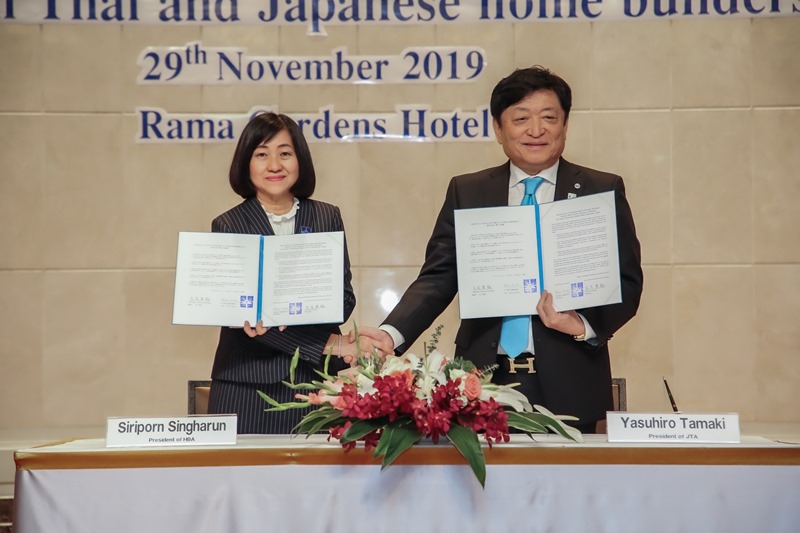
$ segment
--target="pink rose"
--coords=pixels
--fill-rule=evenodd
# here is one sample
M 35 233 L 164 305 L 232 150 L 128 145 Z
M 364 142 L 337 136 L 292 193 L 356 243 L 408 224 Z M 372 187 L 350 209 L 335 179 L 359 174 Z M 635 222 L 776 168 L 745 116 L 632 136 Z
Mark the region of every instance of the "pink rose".
M 479 397 L 482 389 L 480 381 L 478 377 L 474 374 L 468 373 L 461 378 L 464 380 L 464 392 L 468 399 L 469 400 L 473 400 Z

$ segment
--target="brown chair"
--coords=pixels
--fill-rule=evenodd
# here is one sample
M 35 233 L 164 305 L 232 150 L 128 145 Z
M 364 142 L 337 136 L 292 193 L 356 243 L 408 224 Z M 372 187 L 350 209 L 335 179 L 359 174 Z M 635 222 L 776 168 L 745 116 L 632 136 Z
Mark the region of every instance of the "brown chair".
M 627 411 L 626 386 L 626 378 L 612 378 L 612 389 L 613 405 L 614 411 Z M 601 434 L 605 434 L 607 431 L 607 424 L 606 420 L 597 421 L 596 433 Z
M 208 405 L 211 382 L 210 380 L 188 380 L 188 414 L 191 415 L 208 413 Z
M 612 378 L 612 391 L 614 410 L 617 411 L 627 411 L 626 388 L 626 378 Z

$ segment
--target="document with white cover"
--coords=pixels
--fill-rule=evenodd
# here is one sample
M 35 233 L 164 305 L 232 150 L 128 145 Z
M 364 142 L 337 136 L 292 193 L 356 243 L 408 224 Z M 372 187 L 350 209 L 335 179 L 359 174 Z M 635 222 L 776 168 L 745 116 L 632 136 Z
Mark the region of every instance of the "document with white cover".
M 344 232 L 312 233 L 268 236 L 219 233 L 179 232 L 173 314 L 173 324 L 224 326 L 241 327 L 247 319 L 253 327 L 259 319 L 266 326 L 294 325 L 343 322 L 343 300 Z
M 465 209 L 455 211 L 456 248 L 460 311 L 461 319 L 536 314 L 536 308 L 542 289 L 552 292 L 555 310 L 561 311 L 592 307 L 621 302 L 621 294 L 614 191 L 536 205 Z

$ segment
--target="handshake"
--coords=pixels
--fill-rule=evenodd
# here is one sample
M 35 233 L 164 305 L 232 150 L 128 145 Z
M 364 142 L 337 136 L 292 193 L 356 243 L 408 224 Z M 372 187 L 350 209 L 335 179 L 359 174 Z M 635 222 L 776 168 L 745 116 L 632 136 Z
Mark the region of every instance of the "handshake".
M 384 358 L 394 354 L 394 341 L 391 335 L 384 330 L 374 327 L 360 327 L 356 336 L 356 330 L 352 330 L 346 334 L 331 334 L 323 351 L 324 356 L 331 352 L 334 356 L 343 358 L 348 364 L 355 365 L 359 356 Z M 253 328 L 247 320 L 243 328 L 244 332 L 251 338 L 266 334 L 270 327 L 264 327 L 260 320 Z M 280 326 L 276 328 L 281 332 L 285 330 L 287 326 Z

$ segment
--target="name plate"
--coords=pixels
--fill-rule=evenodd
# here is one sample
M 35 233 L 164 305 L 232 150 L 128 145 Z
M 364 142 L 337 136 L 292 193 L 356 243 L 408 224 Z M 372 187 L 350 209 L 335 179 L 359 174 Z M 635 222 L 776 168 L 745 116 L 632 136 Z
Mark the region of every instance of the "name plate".
M 717 414 L 687 413 L 645 413 L 607 412 L 607 430 L 608 442 L 647 442 L 670 443 L 740 443 L 739 415 L 735 413 Z
M 151 446 L 155 447 L 172 446 L 215 445 L 236 444 L 237 415 L 197 415 L 195 416 L 168 418 L 134 418 L 108 417 L 107 422 L 106 447 L 140 447 Z

